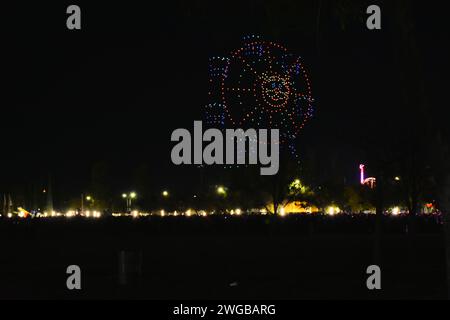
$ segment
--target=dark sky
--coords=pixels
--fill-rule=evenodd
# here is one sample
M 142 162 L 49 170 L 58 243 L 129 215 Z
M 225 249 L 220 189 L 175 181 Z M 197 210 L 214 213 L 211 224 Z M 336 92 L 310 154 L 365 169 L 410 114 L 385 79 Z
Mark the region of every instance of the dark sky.
M 325 1 L 317 35 L 317 1 L 299 1 L 298 18 L 286 7 L 280 6 L 286 15 L 267 14 L 266 8 L 257 1 L 222 2 L 194 1 L 166 1 L 168 4 L 153 4 L 148 7 L 135 3 L 113 4 L 109 2 L 80 5 L 82 9 L 82 31 L 68 31 L 65 27 L 65 4 L 45 5 L 23 3 L 8 9 L 5 66 L 6 85 L 2 94 L 0 131 L 1 137 L 0 193 L 21 190 L 24 185 L 43 183 L 50 171 L 61 198 L 80 193 L 89 187 L 93 165 L 107 164 L 113 193 L 136 187 L 136 177 L 142 172 L 151 181 L 150 186 L 156 190 L 167 187 L 183 189 L 195 176 L 195 168 L 176 168 L 170 164 L 170 133 L 180 127 L 191 129 L 194 120 L 202 119 L 202 107 L 207 103 L 208 57 L 223 55 L 240 46 L 242 36 L 254 33 L 283 44 L 292 52 L 302 56 L 311 77 L 316 105 L 316 115 L 307 126 L 299 140 L 300 148 L 339 157 L 338 175 L 357 180 L 356 164 L 364 160 L 365 137 L 386 117 L 401 119 L 401 111 L 395 109 L 401 98 L 394 54 L 396 36 L 394 31 L 395 19 L 388 4 L 383 12 L 383 31 L 370 32 L 365 27 L 365 14 L 361 12 L 361 18 L 351 18 L 344 29 L 330 7 L 337 1 Z M 414 6 L 416 34 L 428 97 L 436 127 L 445 125 L 443 113 L 448 53 L 444 43 L 448 41 L 444 12 L 431 4 Z

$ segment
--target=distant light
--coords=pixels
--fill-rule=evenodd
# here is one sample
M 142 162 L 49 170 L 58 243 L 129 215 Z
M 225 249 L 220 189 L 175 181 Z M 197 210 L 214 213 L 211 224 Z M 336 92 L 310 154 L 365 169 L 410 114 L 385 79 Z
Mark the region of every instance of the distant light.
M 137 218 L 139 216 L 139 212 L 135 210 L 135 211 L 132 212 L 132 216 L 135 218 Z
M 237 216 L 238 214 L 238 216 L 242 214 L 242 213 L 241 209 L 236 209 L 235 212 Z
M 92 197 L 91 196 L 87 196 L 86 199 L 87 201 L 91 201 L 92 199 Z
M 393 179 L 395 179 L 395 181 L 400 181 L 401 179 L 401 178 L 397 176 Z
M 284 217 L 286 214 L 284 207 L 283 209 L 282 207 L 279 211 L 279 215 L 282 217 Z
M 401 211 L 399 207 L 395 207 L 393 208 L 392 209 L 392 215 L 395 216 L 401 215 L 400 214 Z
M 128 196 L 128 195 L 124 193 L 123 195 L 122 193 L 122 198 L 127 198 Z
M 12 213 L 8 213 L 7 217 L 10 218 L 14 217 L 13 216 Z
M 360 170 L 360 181 L 361 185 L 363 185 L 365 180 L 365 176 L 364 172 L 365 166 L 364 164 L 360 164 L 359 168 Z
M 300 179 L 296 179 L 291 185 L 292 188 L 297 189 L 295 190 L 301 189 L 302 185 Z
M 185 215 L 188 217 L 190 217 L 192 214 L 190 209 L 186 211 Z
M 220 195 L 224 195 L 226 194 L 226 190 L 223 186 L 219 186 L 218 188 L 217 186 L 217 193 Z
M 165 212 L 166 211 L 162 210 L 160 212 L 161 217 L 165 217 Z
M 363 184 L 368 186 L 373 189 L 374 187 L 375 189 L 376 182 L 376 178 L 374 177 L 370 177 L 365 179 Z
M 75 215 L 75 211 L 71 210 L 70 210 L 66 212 L 65 216 L 69 218 L 74 216 Z
M 330 206 L 326 209 L 326 213 L 331 216 L 333 216 L 340 213 L 341 211 L 339 207 L 335 206 Z
M 164 197 L 168 197 L 169 196 L 169 192 L 167 191 L 163 191 L 162 194 Z
M 134 199 L 135 197 L 136 199 L 137 195 L 135 192 L 131 192 L 130 194 L 130 198 Z

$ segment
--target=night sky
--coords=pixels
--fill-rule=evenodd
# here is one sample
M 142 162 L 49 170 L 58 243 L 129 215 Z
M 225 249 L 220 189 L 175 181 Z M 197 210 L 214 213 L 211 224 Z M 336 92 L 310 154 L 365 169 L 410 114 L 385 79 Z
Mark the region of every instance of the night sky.
M 225 55 L 241 45 L 241 38 L 251 33 L 285 45 L 291 52 L 302 56 L 311 78 L 316 112 L 299 139 L 299 151 L 314 152 L 325 171 L 356 184 L 358 180 L 357 165 L 363 161 L 370 163 L 367 141 L 395 139 L 398 130 L 409 125 L 402 123 L 407 109 L 400 107 L 401 94 L 399 78 L 396 72 L 395 45 L 398 41 L 390 1 L 373 1 L 383 6 L 383 30 L 369 32 L 365 26 L 366 13 L 360 12 L 361 18 L 350 18 L 344 28 L 336 14 L 327 9 L 334 1 L 325 1 L 319 27 L 317 23 L 318 1 L 302 1 L 293 9 L 286 4 L 276 6 L 283 14 L 269 14 L 259 1 L 191 1 L 169 1 L 145 7 L 141 4 L 80 4 L 82 11 L 82 31 L 70 31 L 65 28 L 65 9 L 69 3 L 53 5 L 21 4 L 7 9 L 7 33 L 2 46 L 6 51 L 1 111 L 0 193 L 21 192 L 32 185 L 44 186 L 51 173 L 56 203 L 60 203 L 89 189 L 94 166 L 104 173 L 113 193 L 119 194 L 142 185 L 148 189 L 136 191 L 146 194 L 168 188 L 183 192 L 197 181 L 198 172 L 192 167 L 174 167 L 170 160 L 170 133 L 177 128 L 192 130 L 194 120 L 203 120 L 202 109 L 207 102 L 208 57 Z M 448 59 L 450 55 L 445 45 L 449 38 L 445 25 L 445 13 L 438 5 L 414 6 L 415 33 L 428 103 L 433 124 L 447 134 L 445 112 Z

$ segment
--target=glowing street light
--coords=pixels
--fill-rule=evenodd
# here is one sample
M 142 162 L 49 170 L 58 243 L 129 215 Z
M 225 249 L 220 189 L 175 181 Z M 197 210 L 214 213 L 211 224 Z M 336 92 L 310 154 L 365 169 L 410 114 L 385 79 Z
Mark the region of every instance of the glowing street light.
M 165 191 L 162 192 L 163 197 L 168 197 L 169 196 L 169 192 L 165 190 Z
M 137 194 L 134 192 L 132 192 L 128 194 L 124 193 L 122 194 L 122 198 L 125 199 L 127 208 L 127 212 L 131 212 L 131 206 L 132 200 L 137 198 Z
M 85 199 L 88 203 L 89 209 L 93 210 L 92 209 L 92 207 L 95 201 L 93 197 L 89 195 L 85 197 Z M 84 205 L 82 202 L 82 208 L 83 206 L 82 213 L 84 210 Z M 82 199 L 83 201 L 83 198 Z
M 225 187 L 221 186 L 218 186 L 216 191 L 217 191 L 218 194 L 221 195 L 225 196 L 226 195 L 226 191 Z

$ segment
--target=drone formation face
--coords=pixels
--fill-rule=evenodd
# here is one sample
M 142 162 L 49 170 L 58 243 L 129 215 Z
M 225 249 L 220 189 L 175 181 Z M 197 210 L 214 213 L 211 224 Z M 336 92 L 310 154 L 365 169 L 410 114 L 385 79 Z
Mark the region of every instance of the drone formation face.
M 206 123 L 211 126 L 222 128 L 227 127 L 280 129 L 280 146 L 287 145 L 289 149 L 293 147 L 294 141 L 305 124 L 312 117 L 313 109 L 313 99 L 309 78 L 299 57 L 292 54 L 284 47 L 276 43 L 262 40 L 256 36 L 244 37 L 243 46 L 233 51 L 226 57 L 215 57 L 210 59 L 209 71 L 210 79 L 209 103 L 206 108 Z

